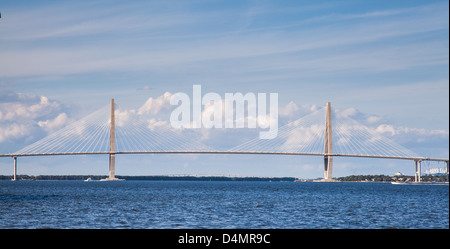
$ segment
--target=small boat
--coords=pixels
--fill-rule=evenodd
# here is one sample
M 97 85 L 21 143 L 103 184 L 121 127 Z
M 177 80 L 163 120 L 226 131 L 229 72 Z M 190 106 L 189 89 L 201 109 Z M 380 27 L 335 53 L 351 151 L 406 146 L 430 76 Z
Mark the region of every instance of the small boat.
M 85 181 L 84 179 L 85 182 L 89 182 L 93 180 L 89 177 L 89 179 L 88 177 Z
M 395 185 L 401 184 L 405 184 L 405 182 L 391 182 L 391 184 L 397 184 Z

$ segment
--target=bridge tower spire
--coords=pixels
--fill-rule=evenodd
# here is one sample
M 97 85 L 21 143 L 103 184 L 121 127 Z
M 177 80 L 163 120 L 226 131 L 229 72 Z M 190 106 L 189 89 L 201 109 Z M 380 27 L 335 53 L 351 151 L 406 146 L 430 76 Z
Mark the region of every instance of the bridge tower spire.
M 331 103 L 327 101 L 326 110 L 326 120 L 325 133 L 324 152 L 325 156 L 324 157 L 324 180 L 327 181 L 331 181 L 332 179 L 333 156 L 329 156 L 326 154 L 332 154 L 333 152 L 332 139 L 332 133 L 331 112 Z
M 105 179 L 101 179 L 104 181 L 113 181 L 122 180 L 124 179 L 119 179 L 115 177 L 115 115 L 114 98 L 112 98 L 111 101 L 111 108 L 110 129 L 110 138 L 109 159 L 109 177 Z

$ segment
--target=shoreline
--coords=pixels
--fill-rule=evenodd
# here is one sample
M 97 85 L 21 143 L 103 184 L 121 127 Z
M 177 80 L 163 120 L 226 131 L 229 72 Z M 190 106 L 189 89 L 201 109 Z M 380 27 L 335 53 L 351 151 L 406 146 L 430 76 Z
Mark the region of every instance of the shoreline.
M 294 177 L 275 177 L 241 176 L 225 176 L 203 175 L 151 175 L 147 176 L 117 176 L 117 178 L 129 181 L 243 181 L 276 182 L 320 182 L 325 183 L 330 182 L 337 183 L 342 182 L 363 183 L 414 184 L 449 184 L 444 177 L 437 177 L 427 176 L 427 180 L 422 178 L 422 181 L 417 183 L 411 180 L 411 177 L 405 175 L 401 180 L 397 177 L 390 177 L 381 175 L 377 176 L 368 175 L 366 176 L 351 176 L 334 178 L 332 181 L 325 181 L 319 178 L 315 179 L 302 179 Z M 36 176 L 22 175 L 18 175 L 17 181 L 84 181 L 88 179 L 94 181 L 99 181 L 106 178 L 106 175 L 40 175 Z M 12 181 L 12 176 L 10 175 L 0 175 L 0 181 Z

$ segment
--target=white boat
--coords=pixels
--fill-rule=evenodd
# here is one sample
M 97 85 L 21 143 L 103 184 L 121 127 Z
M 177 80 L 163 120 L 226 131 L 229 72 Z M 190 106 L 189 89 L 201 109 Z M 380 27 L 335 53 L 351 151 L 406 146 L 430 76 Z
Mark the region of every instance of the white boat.
M 83 181 L 87 182 L 92 181 L 92 179 L 90 177 L 85 180 Z
M 391 182 L 391 184 L 397 184 L 395 185 L 400 184 L 405 184 L 405 182 Z

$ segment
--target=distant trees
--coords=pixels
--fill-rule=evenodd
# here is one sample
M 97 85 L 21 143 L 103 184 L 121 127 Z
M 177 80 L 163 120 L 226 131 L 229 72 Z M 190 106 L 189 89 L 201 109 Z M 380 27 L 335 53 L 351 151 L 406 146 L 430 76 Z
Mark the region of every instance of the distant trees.
M 18 175 L 16 176 L 18 180 L 33 180 L 34 178 L 34 176 L 24 175 Z M 12 180 L 13 178 L 13 176 L 11 175 L 0 175 L 0 180 Z
M 188 176 L 118 176 L 119 178 L 127 180 L 156 181 L 168 181 L 172 180 L 191 181 L 284 181 L 288 182 L 293 181 L 297 178 L 291 177 L 251 177 L 205 176 L 199 177 L 186 175 Z M 414 181 L 414 176 L 405 176 L 369 175 L 351 175 L 349 176 L 335 178 L 336 180 L 346 182 L 389 182 L 398 181 L 403 182 L 407 181 L 412 182 Z M 109 177 L 106 175 L 40 175 L 36 176 L 22 175 L 17 175 L 17 180 L 85 180 L 89 178 L 93 180 L 99 180 Z M 447 182 L 448 180 L 446 175 L 421 175 L 421 182 Z M 10 180 L 14 177 L 10 175 L 0 175 L 0 180 Z
M 414 176 L 397 176 L 375 175 L 350 175 L 352 176 L 348 176 L 336 178 L 336 180 L 347 182 L 387 182 L 398 181 L 402 182 L 409 181 L 409 182 L 414 181 Z M 421 181 L 424 182 L 446 182 L 447 180 L 447 176 L 445 175 L 422 175 L 421 177 Z
M 392 177 L 384 175 L 352 175 L 350 176 L 340 177 L 336 180 L 345 181 L 362 182 L 366 181 L 371 182 L 388 182 L 392 181 Z
M 293 177 L 249 177 L 207 176 L 199 176 L 201 177 L 185 175 L 187 176 L 117 176 L 118 178 L 127 180 L 128 181 L 132 180 L 149 181 L 169 181 L 173 180 L 184 181 L 281 181 L 292 182 L 296 179 Z M 79 180 L 77 181 L 85 180 L 89 178 L 92 180 L 98 180 L 103 179 L 109 177 L 106 175 L 42 175 L 34 176 L 22 175 L 18 175 L 17 178 L 19 180 Z M 11 180 L 13 176 L 9 175 L 0 175 L 0 180 Z

